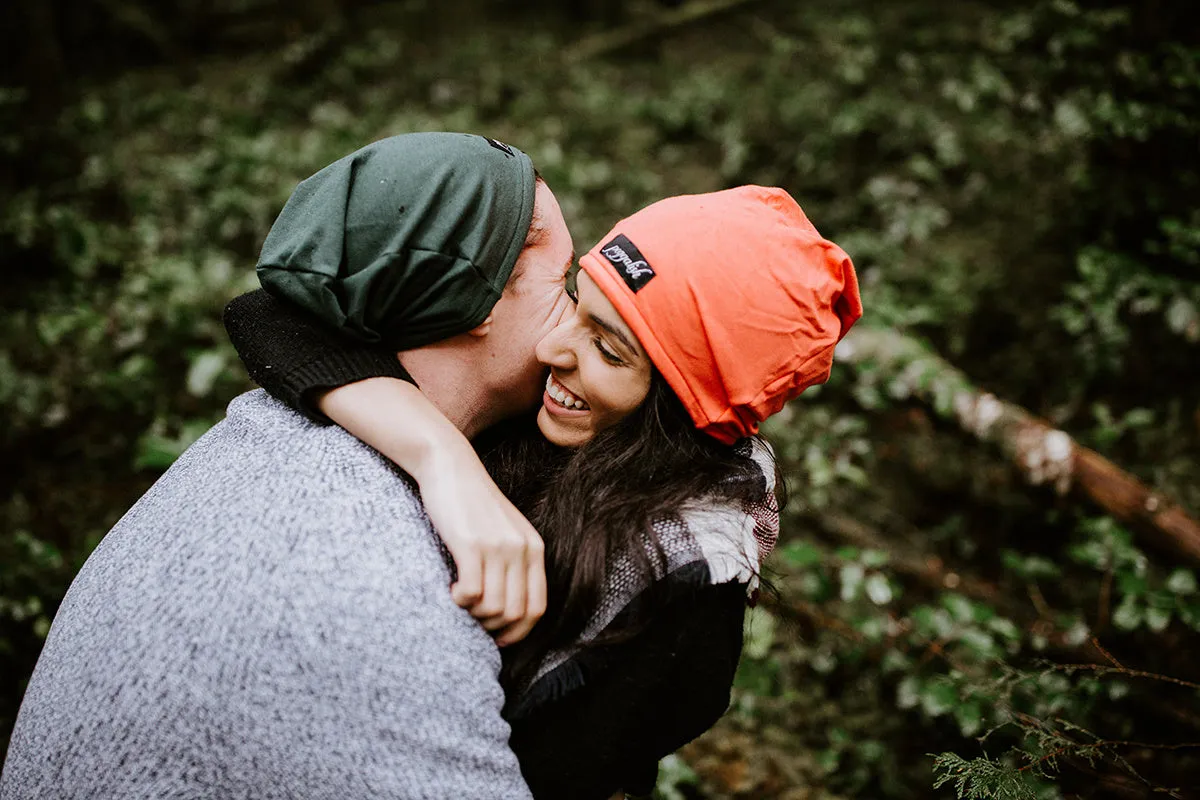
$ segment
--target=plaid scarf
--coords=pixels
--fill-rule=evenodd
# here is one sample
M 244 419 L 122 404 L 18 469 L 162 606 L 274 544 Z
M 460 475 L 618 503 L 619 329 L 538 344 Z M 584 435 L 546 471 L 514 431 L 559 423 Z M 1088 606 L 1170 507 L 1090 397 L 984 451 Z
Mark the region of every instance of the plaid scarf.
M 746 585 L 748 603 L 756 599 L 760 564 L 774 548 L 779 532 L 779 510 L 775 497 L 774 457 L 769 444 L 758 436 L 741 439 L 736 446 L 740 455 L 751 458 L 760 468 L 762 481 L 758 501 L 744 505 L 697 503 L 653 524 L 661 553 L 651 557 L 655 581 L 667 581 L 680 587 L 713 585 L 736 582 Z M 513 717 L 525 716 L 532 709 L 560 697 L 583 683 L 585 677 L 576 656 L 609 629 L 649 588 L 635 558 L 628 555 L 618 557 L 610 567 L 604 596 L 575 646 L 550 651 L 513 709 Z

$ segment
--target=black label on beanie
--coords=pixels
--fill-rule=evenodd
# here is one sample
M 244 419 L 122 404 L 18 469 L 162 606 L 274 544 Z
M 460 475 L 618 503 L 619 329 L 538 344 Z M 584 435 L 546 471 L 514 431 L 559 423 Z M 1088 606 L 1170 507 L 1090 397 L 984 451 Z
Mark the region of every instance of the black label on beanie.
M 626 236 L 620 234 L 603 246 L 600 253 L 618 272 L 632 291 L 636 293 L 648 283 L 656 274 L 639 250 Z

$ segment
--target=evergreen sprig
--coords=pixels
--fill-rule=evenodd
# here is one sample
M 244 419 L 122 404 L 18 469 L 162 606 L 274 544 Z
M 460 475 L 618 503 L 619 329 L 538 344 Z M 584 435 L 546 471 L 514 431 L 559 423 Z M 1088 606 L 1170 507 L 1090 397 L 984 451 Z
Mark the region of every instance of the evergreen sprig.
M 967 760 L 954 753 L 948 752 L 934 755 L 935 789 L 952 782 L 959 800 L 1036 800 L 1037 794 L 1033 776 L 1013 765 L 993 760 L 985 756 Z

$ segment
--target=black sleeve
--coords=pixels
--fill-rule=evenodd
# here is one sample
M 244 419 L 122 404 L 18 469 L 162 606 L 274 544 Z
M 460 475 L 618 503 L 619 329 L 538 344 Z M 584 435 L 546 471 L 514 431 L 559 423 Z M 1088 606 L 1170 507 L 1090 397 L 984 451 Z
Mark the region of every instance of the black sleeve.
M 326 328 L 304 312 L 260 289 L 236 297 L 225 307 L 223 319 L 226 330 L 250 377 L 273 396 L 320 424 L 330 422 L 315 405 L 313 391 L 334 388 L 371 377 L 392 377 L 416 384 L 401 365 L 395 353 L 385 348 L 354 341 Z
M 585 682 L 581 687 L 513 722 L 512 745 L 534 797 L 540 799 L 604 800 L 620 789 L 633 794 L 650 793 L 657 776 L 657 762 L 709 729 L 726 711 L 742 645 L 746 587 L 739 583 L 703 587 L 684 597 L 674 598 L 635 639 L 605 648 L 599 657 L 584 660 Z

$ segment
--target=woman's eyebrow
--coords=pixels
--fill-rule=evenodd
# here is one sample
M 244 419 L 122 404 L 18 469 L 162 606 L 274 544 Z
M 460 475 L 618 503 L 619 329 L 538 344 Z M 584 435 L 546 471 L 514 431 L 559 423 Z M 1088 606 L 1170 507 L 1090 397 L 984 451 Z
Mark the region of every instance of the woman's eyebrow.
M 590 321 L 613 335 L 635 356 L 640 356 L 641 352 L 639 348 L 634 345 L 620 329 L 613 325 L 598 317 L 593 313 L 589 313 L 588 317 Z

